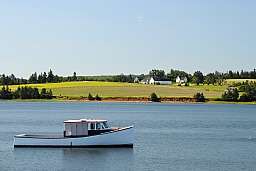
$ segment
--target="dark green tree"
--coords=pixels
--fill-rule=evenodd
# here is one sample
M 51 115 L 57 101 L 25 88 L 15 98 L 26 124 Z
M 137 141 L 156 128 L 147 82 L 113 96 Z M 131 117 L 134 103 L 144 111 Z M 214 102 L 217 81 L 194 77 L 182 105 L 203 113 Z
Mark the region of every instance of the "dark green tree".
M 38 83 L 38 79 L 36 71 L 35 73 L 30 76 L 28 81 L 30 81 L 28 82 L 33 84 L 34 83 Z
M 50 71 L 48 73 L 47 82 L 51 83 L 54 82 L 54 76 L 52 70 L 50 68 Z
M 0 99 L 12 99 L 13 98 L 13 94 L 9 88 L 8 85 L 7 86 L 3 86 L 1 91 L 0 92 Z
M 241 95 L 239 99 L 239 101 L 244 102 L 248 102 L 252 101 L 248 94 L 245 93 Z
M 58 81 L 59 83 L 59 79 L 58 75 L 55 75 L 53 79 L 53 82 L 57 83 Z
M 154 69 L 149 72 L 149 76 L 152 77 L 157 80 L 163 80 L 167 79 L 165 74 L 164 70 L 160 70 Z
M 41 99 L 52 99 L 53 98 L 51 88 L 48 92 L 45 88 L 42 88 L 40 96 Z
M 198 86 L 199 84 L 204 82 L 204 77 L 202 73 L 203 72 L 197 71 L 193 74 L 193 82 L 197 84 Z
M 246 82 L 245 82 L 241 85 L 239 87 L 239 91 L 244 92 L 240 97 L 240 99 L 238 100 L 243 101 L 256 101 L 256 83 L 254 82 L 249 83 L 247 80 Z
M 6 74 L 3 74 L 1 79 L 2 85 L 8 85 L 8 81 L 6 76 L 4 75 Z
M 203 93 L 199 93 L 199 92 L 195 94 L 194 97 L 196 100 L 196 102 L 205 102 L 205 98 Z
M 28 95 L 28 91 L 26 85 L 25 87 L 21 87 L 20 94 L 20 98 L 23 99 L 28 99 L 29 98 Z
M 42 83 L 43 81 L 43 77 L 42 73 L 38 75 L 38 83 Z
M 108 81 L 121 82 L 127 82 L 132 83 L 134 80 L 135 78 L 136 77 L 130 74 L 130 75 L 119 74 L 121 75 L 116 75 L 111 77 L 107 77 L 104 81 Z M 97 79 L 92 79 L 92 78 L 89 80 L 99 81 L 103 81 L 101 78 Z
M 205 76 L 205 80 L 204 80 L 206 84 L 209 84 L 207 85 L 212 84 L 214 85 L 216 83 L 216 79 L 214 73 L 210 73 Z
M 95 100 L 95 99 L 91 94 L 90 92 L 88 95 L 88 100 Z
M 77 81 L 77 76 L 75 71 L 73 74 L 72 81 Z
M 35 99 L 39 99 L 40 98 L 40 94 L 38 88 L 34 88 L 33 91 L 33 93 L 32 98 Z
M 96 93 L 95 100 L 100 101 L 103 99 L 97 94 Z
M 17 78 L 13 75 L 15 74 L 11 74 L 9 78 L 10 78 L 10 85 L 13 85 L 18 84 Z
M 237 88 L 231 87 L 232 88 L 228 88 L 222 95 L 222 100 L 227 101 L 237 101 L 239 96 L 239 92 L 238 92 Z
M 217 71 L 215 71 L 214 76 L 215 74 L 216 82 L 218 85 L 222 85 L 224 80 L 224 78 L 223 73 L 221 73 Z
M 155 94 L 157 93 L 152 93 L 150 96 L 149 100 L 153 102 L 160 102 L 160 98 Z
M 42 76 L 42 83 L 46 83 L 47 81 L 47 75 L 45 71 Z

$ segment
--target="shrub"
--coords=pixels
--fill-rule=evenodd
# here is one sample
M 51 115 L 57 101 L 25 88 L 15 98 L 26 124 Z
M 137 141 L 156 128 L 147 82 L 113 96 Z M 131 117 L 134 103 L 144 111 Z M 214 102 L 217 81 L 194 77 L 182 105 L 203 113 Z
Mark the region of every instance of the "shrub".
M 1 91 L 0 92 L 0 99 L 12 99 L 13 98 L 13 94 L 9 88 L 8 87 L 7 85 L 5 89 L 5 86 L 3 86 Z
M 103 99 L 97 94 L 95 97 L 95 98 L 97 101 L 101 101 Z
M 0 99 L 19 99 L 17 98 L 24 99 L 52 99 L 53 97 L 51 89 L 47 90 L 44 88 L 43 87 L 40 94 L 38 88 L 34 88 L 25 86 L 23 87 L 19 87 L 13 92 L 7 87 L 5 88 L 4 86 L 0 92 Z
M 250 102 L 251 100 L 249 96 L 245 93 L 241 95 L 239 99 L 239 101 L 244 102 Z
M 52 99 L 52 93 L 51 88 L 48 92 L 45 88 L 42 88 L 40 96 L 41 99 Z M 26 96 L 26 94 L 25 92 L 25 96 L 21 96 L 22 99 L 28 98 Z M 22 89 L 21 87 L 21 94 L 23 94 Z M 26 89 L 24 90 L 26 93 Z
M 88 100 L 95 100 L 95 99 L 89 92 L 88 96 Z
M 240 91 L 238 92 L 244 92 L 248 89 L 248 85 L 243 85 L 239 86 L 238 90 Z
M 205 102 L 205 98 L 203 93 L 199 93 L 199 92 L 195 94 L 194 97 L 196 100 L 196 102 Z
M 239 94 L 237 88 L 231 87 L 226 90 L 225 91 L 222 95 L 222 100 L 227 101 L 237 101 L 238 100 Z
M 244 94 L 242 95 L 241 96 L 239 100 L 240 101 L 248 102 L 251 101 L 256 101 L 256 85 L 254 84 L 249 84 L 251 85 L 247 85 L 247 86 L 244 90 Z
M 155 94 L 157 93 L 152 93 L 150 96 L 150 101 L 155 102 L 160 102 L 160 98 Z

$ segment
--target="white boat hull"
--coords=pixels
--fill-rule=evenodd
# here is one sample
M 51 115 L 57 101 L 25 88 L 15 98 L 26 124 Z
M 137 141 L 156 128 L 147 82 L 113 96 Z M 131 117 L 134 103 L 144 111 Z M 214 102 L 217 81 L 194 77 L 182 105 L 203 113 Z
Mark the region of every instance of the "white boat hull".
M 112 131 L 91 136 L 81 137 L 68 137 L 54 138 L 40 137 L 30 137 L 23 134 L 14 136 L 14 147 L 133 147 L 134 139 L 134 130 L 133 126 L 129 126 L 131 127 L 127 127 Z

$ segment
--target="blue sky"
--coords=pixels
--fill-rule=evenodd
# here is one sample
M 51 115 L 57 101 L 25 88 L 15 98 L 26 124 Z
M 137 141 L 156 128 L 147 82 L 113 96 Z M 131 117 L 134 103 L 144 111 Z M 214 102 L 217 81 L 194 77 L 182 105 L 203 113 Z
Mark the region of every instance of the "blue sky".
M 51 68 L 59 75 L 70 75 L 75 71 L 80 75 L 99 75 L 127 73 L 145 73 L 154 68 L 163 69 L 167 71 L 172 68 L 184 70 L 191 73 L 198 69 L 204 72 L 234 70 L 252 70 L 256 63 L 256 54 L 255 50 L 256 40 L 256 1 L 250 0 L 213 0 L 151 0 L 97 0 L 93 1 L 79 0 L 70 1 L 60 0 L 28 1 L 13 0 L 0 2 L 0 44 L 1 48 L 0 55 L 1 62 L 0 73 L 13 73 L 18 76 L 27 77 L 34 71 L 40 72 L 47 71 Z

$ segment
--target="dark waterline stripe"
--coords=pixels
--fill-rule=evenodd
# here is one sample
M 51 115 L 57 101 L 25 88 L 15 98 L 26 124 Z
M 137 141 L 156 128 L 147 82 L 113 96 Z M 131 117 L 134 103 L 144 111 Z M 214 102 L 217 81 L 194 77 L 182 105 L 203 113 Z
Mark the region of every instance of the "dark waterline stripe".
M 74 145 L 76 146 L 72 145 L 14 145 L 14 147 L 23 148 L 35 148 L 33 147 L 38 148 L 122 148 L 124 147 L 129 148 L 133 148 L 133 144 L 117 144 L 115 145 Z

